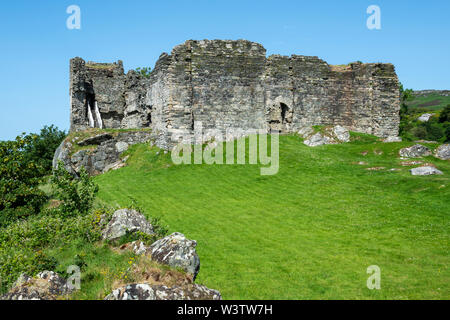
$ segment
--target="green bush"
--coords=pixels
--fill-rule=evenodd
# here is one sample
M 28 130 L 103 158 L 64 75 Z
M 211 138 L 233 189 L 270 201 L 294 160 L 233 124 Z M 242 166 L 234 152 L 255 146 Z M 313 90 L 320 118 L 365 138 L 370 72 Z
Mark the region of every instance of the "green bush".
M 18 219 L 27 217 L 38 213 L 40 209 L 47 199 L 46 195 L 38 188 L 44 170 L 37 162 L 27 159 L 25 150 L 27 146 L 34 142 L 35 137 L 30 135 L 26 136 L 22 135 L 11 141 L 0 141 L 0 227 L 5 226 Z
M 57 214 L 57 209 L 49 209 L 45 210 L 39 215 L 31 217 L 27 220 L 19 221 L 0 229 L 0 266 L 1 292 L 5 292 L 23 271 L 32 276 L 44 270 L 54 270 L 57 266 L 57 261 L 46 253 L 46 248 L 50 246 L 57 247 L 62 247 L 66 244 L 75 242 L 78 238 L 82 243 L 93 243 L 101 240 L 101 231 L 107 220 L 101 222 L 101 217 L 110 217 L 112 213 L 109 209 L 101 208 L 83 216 L 65 217 Z M 79 257 L 74 259 L 83 267 L 82 261 Z
M 64 168 L 64 164 L 60 161 L 52 176 L 51 181 L 55 188 L 54 187 L 55 196 L 63 202 L 58 208 L 59 212 L 65 216 L 85 215 L 91 210 L 98 190 L 98 185 L 96 185 L 83 167 L 81 170 L 79 180 L 73 176 Z
M 25 157 L 28 162 L 33 162 L 37 164 L 43 169 L 43 174 L 50 174 L 52 169 L 52 162 L 55 151 L 66 136 L 66 132 L 59 130 L 56 126 L 53 125 L 49 126 L 45 126 L 41 129 L 40 134 L 31 134 L 32 140 L 24 147 Z
M 144 68 L 138 67 L 135 71 L 142 76 L 146 78 L 149 78 L 151 73 L 151 68 L 149 67 L 142 67 Z
M 439 118 L 439 122 L 441 123 L 450 122 L 450 105 L 449 103 L 441 112 Z

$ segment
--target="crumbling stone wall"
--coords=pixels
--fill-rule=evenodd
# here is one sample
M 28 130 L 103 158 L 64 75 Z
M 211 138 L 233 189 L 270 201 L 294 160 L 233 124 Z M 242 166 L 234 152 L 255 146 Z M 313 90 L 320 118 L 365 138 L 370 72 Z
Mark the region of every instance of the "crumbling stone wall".
M 89 122 L 88 107 L 90 98 L 96 100 L 104 128 L 152 128 L 159 147 L 168 148 L 175 141 L 176 133 L 183 130 L 193 132 L 194 121 L 201 121 L 204 129 L 219 129 L 224 135 L 227 128 L 278 130 L 285 133 L 294 132 L 307 125 L 340 125 L 352 130 L 384 137 L 397 135 L 399 122 L 399 84 L 393 65 L 377 63 L 371 64 L 354 63 L 344 66 L 331 66 L 317 57 L 272 55 L 266 59 L 266 51 L 260 44 L 244 40 L 231 41 L 219 40 L 189 40 L 173 49 L 170 55 L 163 52 L 149 78 L 145 78 L 132 71 L 124 75 L 121 61 L 114 64 L 85 63 L 81 58 L 71 59 L 71 130 L 81 130 L 93 125 L 98 126 L 97 121 Z

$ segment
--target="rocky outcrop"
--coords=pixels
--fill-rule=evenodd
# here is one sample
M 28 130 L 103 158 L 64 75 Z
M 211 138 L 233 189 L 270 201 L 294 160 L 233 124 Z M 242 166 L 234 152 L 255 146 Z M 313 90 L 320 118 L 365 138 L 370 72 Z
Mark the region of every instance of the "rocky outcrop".
M 417 158 L 431 155 L 432 154 L 430 149 L 425 146 L 418 144 L 415 145 L 410 147 L 400 149 L 399 154 L 401 157 L 408 158 Z
M 348 130 L 343 127 L 338 125 L 339 126 L 329 127 L 325 128 L 323 131 L 314 133 L 313 128 L 309 127 L 304 128 L 300 129 L 298 133 L 305 138 L 304 143 L 306 145 L 312 147 L 318 146 L 326 144 L 335 144 L 343 142 L 350 142 L 350 135 Z
M 421 166 L 423 167 L 419 167 L 410 169 L 411 174 L 414 175 L 421 175 L 419 176 L 428 175 L 441 175 L 444 173 L 434 167 L 430 166 Z
M 59 161 L 63 162 L 65 168 L 73 175 L 78 175 L 83 166 L 90 175 L 95 175 L 123 167 L 127 158 L 121 158 L 122 153 L 126 151 L 130 145 L 147 142 L 152 140 L 152 134 L 148 131 L 131 131 L 120 132 L 118 131 L 113 133 L 104 133 L 96 134 L 90 137 L 78 141 L 77 137 L 63 141 L 56 151 L 53 160 L 53 167 L 56 168 Z M 75 145 L 82 147 L 81 150 L 74 152 Z
M 112 218 L 106 226 L 102 233 L 103 240 L 116 240 L 127 234 L 127 232 L 130 233 L 138 231 L 150 235 L 154 235 L 153 227 L 142 214 L 132 209 L 120 209 L 113 213 Z
M 442 160 L 450 160 L 450 144 L 443 144 L 436 149 L 435 154 L 436 157 Z
M 2 300 L 55 300 L 62 296 L 70 294 L 73 290 L 69 286 L 64 278 L 63 278 L 53 271 L 43 271 L 33 278 L 25 274 L 21 274 L 17 281 L 13 285 L 10 291 L 0 298 Z
M 113 292 L 106 297 L 105 300 L 222 300 L 221 294 L 217 291 L 198 284 L 194 284 L 183 286 L 168 287 L 163 285 L 153 285 L 145 283 L 139 284 L 130 284 L 120 288 L 113 290 Z
M 152 259 L 153 260 L 159 263 L 165 264 L 175 268 L 180 268 L 193 276 L 194 281 L 200 269 L 200 261 L 197 253 L 195 249 L 197 242 L 194 240 L 188 240 L 182 233 L 175 232 L 168 236 L 153 243 L 150 247 L 148 251 Z
M 91 137 L 86 138 L 79 142 L 77 144 L 81 146 L 96 145 L 100 145 L 100 144 L 109 140 L 113 139 L 113 136 L 109 133 L 100 133 L 102 134 L 98 134 Z

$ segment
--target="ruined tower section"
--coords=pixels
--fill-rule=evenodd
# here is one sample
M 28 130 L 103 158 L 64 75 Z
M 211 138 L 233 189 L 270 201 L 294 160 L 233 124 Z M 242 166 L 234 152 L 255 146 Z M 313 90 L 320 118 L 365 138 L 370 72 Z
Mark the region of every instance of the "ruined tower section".
M 317 57 L 293 55 L 289 56 L 272 55 L 266 59 L 266 51 L 262 45 L 244 40 L 189 40 L 173 48 L 171 54 L 162 53 L 148 79 L 132 70 L 125 75 L 121 61 L 111 64 L 85 62 L 80 58 L 71 59 L 70 67 L 71 130 L 83 130 L 90 127 L 111 128 L 152 128 L 158 146 L 167 149 L 188 133 L 194 133 L 194 124 L 201 122 L 204 131 L 210 129 L 219 130 L 224 138 L 228 128 L 275 130 L 284 133 L 297 132 L 301 127 L 315 125 L 341 125 L 351 130 L 372 134 L 382 137 L 398 135 L 399 115 L 399 82 L 393 65 L 379 63 L 369 64 L 355 63 L 333 67 Z
M 399 83 L 392 64 L 370 64 L 354 63 L 342 66 L 331 66 L 324 61 L 316 57 L 299 56 L 295 55 L 289 57 L 274 55 L 267 58 L 266 71 L 264 79 L 266 91 L 266 107 L 269 116 L 268 120 L 271 128 L 287 132 L 296 132 L 300 127 L 315 125 L 341 125 L 351 130 L 372 134 L 383 137 L 398 135 L 399 113 Z
M 191 59 L 193 98 L 193 117 L 195 121 L 201 121 L 205 129 L 216 129 L 221 130 L 223 135 L 228 128 L 258 129 L 266 127 L 264 108 L 264 86 L 261 80 L 264 71 L 266 55 L 266 51 L 260 44 L 243 40 L 237 41 L 193 41 L 189 43 L 191 50 Z
M 83 130 L 90 127 L 105 128 L 120 128 L 124 113 L 125 99 L 124 101 L 125 77 L 122 62 L 120 61 L 112 64 L 102 63 L 86 63 L 82 58 L 75 58 L 70 61 L 70 88 L 71 110 L 71 131 Z

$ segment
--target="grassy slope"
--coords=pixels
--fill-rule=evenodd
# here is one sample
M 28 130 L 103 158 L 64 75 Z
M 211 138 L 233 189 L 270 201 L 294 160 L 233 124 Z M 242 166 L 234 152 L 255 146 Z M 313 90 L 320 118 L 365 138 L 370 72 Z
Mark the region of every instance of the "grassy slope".
M 427 111 L 435 111 L 442 110 L 446 105 L 450 104 L 450 96 L 442 96 L 438 94 L 432 94 L 424 96 L 417 96 L 406 102 L 409 108 L 420 110 Z
M 128 167 L 96 177 L 100 187 L 99 198 L 111 204 L 128 205 L 131 197 L 136 198 L 151 216 L 162 216 L 171 230 L 185 233 L 187 237 L 197 240 L 201 264 L 198 282 L 221 291 L 225 299 L 413 299 L 417 298 L 450 299 L 449 243 L 450 181 L 450 163 L 430 157 L 425 160 L 435 163 L 446 175 L 421 177 L 411 176 L 407 167 L 400 166 L 397 153 L 400 148 L 412 143 L 378 143 L 371 136 L 357 135 L 358 141 L 347 144 L 310 148 L 302 144 L 298 136 L 281 136 L 280 141 L 280 171 L 275 176 L 261 176 L 257 165 L 172 165 L 169 154 L 156 154 L 157 150 L 144 145 L 133 146 Z M 368 290 L 366 268 L 374 264 L 381 268 L 381 290 Z M 364 170 L 371 166 L 383 166 L 387 168 L 402 168 L 398 172 Z M 367 161 L 367 167 L 351 163 L 356 161 Z M 374 150 L 384 151 L 383 155 L 375 155 Z M 370 152 L 365 157 L 359 153 L 366 150 Z

